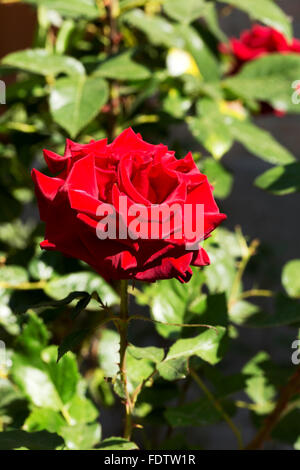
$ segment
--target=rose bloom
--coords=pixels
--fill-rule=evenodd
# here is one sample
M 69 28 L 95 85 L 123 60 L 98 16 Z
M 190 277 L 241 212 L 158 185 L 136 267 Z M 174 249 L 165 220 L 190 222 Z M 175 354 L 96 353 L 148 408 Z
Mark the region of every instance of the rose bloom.
M 272 53 L 300 53 L 300 40 L 294 38 L 290 43 L 282 33 L 275 29 L 270 27 L 258 25 L 254 25 L 251 30 L 243 32 L 239 39 L 233 38 L 231 39 L 229 44 L 220 44 L 220 51 L 225 54 L 230 54 L 234 55 L 239 66 L 243 65 L 244 63 L 252 60 L 264 55 Z
M 222 43 L 219 47 L 220 52 L 225 54 L 234 56 L 235 61 L 230 72 L 230 76 L 238 73 L 242 66 L 248 62 L 268 54 L 275 53 L 300 53 L 300 40 L 294 38 L 290 43 L 280 31 L 270 27 L 258 25 L 254 25 L 251 30 L 245 31 L 241 34 L 240 39 L 232 38 L 228 44 Z M 261 105 L 261 114 L 267 114 L 272 113 L 279 117 L 285 116 L 285 111 L 279 109 L 275 109 L 267 103 L 263 102 Z
M 45 149 L 44 156 L 50 171 L 56 177 L 48 177 L 34 168 L 32 172 L 41 219 L 46 223 L 46 236 L 40 247 L 47 250 L 57 250 L 65 255 L 85 261 L 107 280 L 134 279 L 145 281 L 155 281 L 161 279 L 176 278 L 182 282 L 188 282 L 192 275 L 191 266 L 203 266 L 209 264 L 208 255 L 198 242 L 191 251 L 187 249 L 184 235 L 178 240 L 170 230 L 169 237 L 162 237 L 162 230 L 158 239 L 146 239 L 142 237 L 121 239 L 117 234 L 116 239 L 101 239 L 96 235 L 104 215 L 99 215 L 99 206 L 111 204 L 118 214 L 120 210 L 120 196 L 125 199 L 129 207 L 136 203 L 148 208 L 176 203 L 183 207 L 188 203 L 196 214 L 196 204 L 204 204 L 204 231 L 202 239 L 206 238 L 227 217 L 220 213 L 212 193 L 212 188 L 205 175 L 201 174 L 194 162 L 191 153 L 181 160 L 175 159 L 175 154 L 163 145 L 152 145 L 142 140 L 141 136 L 128 128 L 108 146 L 106 139 L 83 145 L 67 140 L 64 157 Z M 107 227 L 103 224 L 104 233 Z

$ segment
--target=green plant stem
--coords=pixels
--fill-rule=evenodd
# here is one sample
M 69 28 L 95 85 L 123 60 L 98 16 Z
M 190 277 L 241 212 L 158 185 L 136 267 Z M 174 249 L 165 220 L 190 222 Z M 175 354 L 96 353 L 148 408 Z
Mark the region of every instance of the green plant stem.
M 229 309 L 234 305 L 239 298 L 239 290 L 242 279 L 247 266 L 251 258 L 256 252 L 257 248 L 259 244 L 258 240 L 253 240 L 249 247 L 248 246 L 245 240 L 240 233 L 241 245 L 243 254 L 240 262 L 238 268 L 232 287 L 228 302 Z
M 267 290 L 256 289 L 252 289 L 248 291 L 245 291 L 241 294 L 240 298 L 243 299 L 251 297 L 273 297 L 274 295 L 273 291 Z
M 211 392 L 206 386 L 197 373 L 191 368 L 190 373 L 193 378 L 198 385 L 217 410 L 222 416 L 234 434 L 237 440 L 239 450 L 242 450 L 244 446 L 241 434 L 239 430 L 236 426 L 223 408 L 219 401 L 215 398 Z
M 257 450 L 262 449 L 265 442 L 269 439 L 273 429 L 274 429 L 284 414 L 289 405 L 290 400 L 297 394 L 299 393 L 300 385 L 300 366 L 289 380 L 286 386 L 282 389 L 280 394 L 276 405 L 274 409 L 266 419 L 262 427 L 254 438 L 246 448 L 246 450 Z
M 217 328 L 211 325 L 203 324 L 188 324 L 172 323 L 155 320 L 139 315 L 132 315 L 129 319 L 129 321 L 136 320 L 144 321 L 162 325 L 179 327 L 204 328 L 211 329 L 215 330 L 218 335 L 218 331 Z
M 128 280 L 121 280 L 120 285 L 120 296 L 121 300 L 120 307 L 120 318 L 118 323 L 120 338 L 120 376 L 122 384 L 124 389 L 125 397 L 125 421 L 124 438 L 130 440 L 133 426 L 132 419 L 132 405 L 127 386 L 126 359 L 126 355 L 128 343 L 128 321 L 129 317 L 128 306 Z

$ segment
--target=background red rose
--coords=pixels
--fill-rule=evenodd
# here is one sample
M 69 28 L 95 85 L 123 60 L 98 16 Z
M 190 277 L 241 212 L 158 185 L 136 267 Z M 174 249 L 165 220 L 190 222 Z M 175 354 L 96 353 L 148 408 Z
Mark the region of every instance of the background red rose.
M 244 64 L 244 63 L 257 58 L 263 55 L 273 53 L 300 53 L 300 40 L 294 38 L 290 43 L 285 36 L 279 31 L 270 27 L 258 25 L 254 25 L 251 29 L 243 32 L 238 40 L 236 37 L 231 39 L 229 44 L 220 44 L 220 51 L 226 54 L 232 54 L 236 58 L 238 67 Z
M 128 205 L 135 203 L 147 206 L 178 203 L 182 204 L 191 204 L 196 210 L 196 204 L 204 204 L 204 238 L 206 238 L 225 217 L 219 211 L 212 194 L 212 189 L 205 175 L 201 174 L 194 162 L 191 153 L 180 161 L 163 145 L 154 145 L 147 143 L 130 128 L 121 134 L 112 144 L 108 145 L 106 139 L 85 145 L 80 145 L 69 140 L 63 157 L 48 151 L 44 151 L 45 159 L 51 172 L 58 173 L 58 177 L 48 177 L 34 169 L 32 174 L 35 184 L 41 219 L 46 223 L 46 239 L 41 243 L 41 247 L 48 250 L 58 250 L 66 255 L 80 259 L 86 262 L 107 280 L 135 278 L 139 280 L 152 281 L 174 277 L 186 283 L 192 275 L 191 266 L 201 266 L 209 264 L 209 259 L 204 249 L 198 246 L 197 250 L 187 251 L 184 239 L 174 240 L 172 233 L 168 239 L 146 240 L 141 238 L 136 240 L 129 239 L 101 240 L 96 236 L 96 229 L 100 218 L 95 214 L 100 203 L 111 203 L 117 211 L 119 196 L 127 197 Z

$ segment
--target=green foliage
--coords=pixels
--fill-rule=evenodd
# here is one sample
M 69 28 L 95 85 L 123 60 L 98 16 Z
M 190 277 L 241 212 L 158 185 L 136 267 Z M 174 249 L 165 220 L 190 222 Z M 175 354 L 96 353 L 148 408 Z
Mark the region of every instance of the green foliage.
M 278 166 L 267 171 L 258 177 L 255 181 L 256 186 L 277 195 L 284 195 L 300 191 L 300 163 L 292 163 L 287 165 L 282 166 Z
M 204 434 L 197 434 L 197 427 L 214 426 L 213 433 L 218 436 L 219 425 L 226 426 L 241 447 L 241 436 L 234 420 L 240 407 L 249 426 L 260 427 L 276 407 L 279 389 L 283 388 L 287 401 L 284 411 L 270 432 L 272 440 L 300 449 L 298 392 L 289 396 L 289 379 L 296 371 L 290 360 L 292 342 L 299 337 L 300 313 L 300 260 L 292 259 L 282 269 L 282 288 L 272 291 L 281 269 L 274 269 L 265 247 L 259 250 L 257 240 L 251 241 L 238 229 L 219 228 L 203 245 L 212 263 L 203 269 L 193 268 L 193 277 L 187 285 L 168 279 L 151 284 L 139 283 L 130 291 L 130 315 L 125 356 L 119 342 L 127 326 L 119 317 L 119 283 L 109 284 L 84 263 L 53 252 L 42 252 L 39 245 L 44 229 L 37 219 L 30 170 L 34 166 L 43 170 L 42 149 L 47 148 L 63 155 L 66 137 L 86 144 L 92 139 L 111 138 L 130 125 L 153 143 L 168 142 L 179 158 L 186 154 L 193 144 L 196 165 L 209 179 L 217 199 L 235 198 L 234 175 L 227 157 L 236 142 L 269 166 L 254 182 L 257 187 L 279 196 L 300 191 L 300 165 L 292 153 L 254 119 L 265 104 L 279 111 L 299 113 L 300 107 L 292 101 L 292 83 L 300 77 L 300 55 L 291 53 L 265 55 L 246 64 L 236 74 L 229 74 L 227 65 L 218 48 L 218 43 L 228 41 L 219 24 L 220 7 L 229 5 L 249 14 L 250 18 L 276 28 L 289 38 L 293 37 L 290 19 L 273 0 L 115 0 L 113 10 L 99 0 L 23 0 L 37 10 L 37 28 L 31 48 L 7 54 L 0 63 L 0 80 L 14 75 L 17 79 L 7 87 L 7 105 L 0 117 L 0 198 L 0 339 L 6 345 L 4 362 L 0 345 L 0 449 L 73 450 L 199 449 L 205 445 Z M 133 435 L 120 435 L 120 426 L 126 418 L 120 411 L 120 401 L 129 408 Z M 113 437 L 102 439 L 102 427 L 112 412 Z M 264 341 L 271 354 L 257 351 L 257 343 L 247 340 L 248 333 Z M 280 344 L 284 348 L 283 365 L 277 365 L 272 359 Z M 231 228 L 240 222 L 228 213 Z M 247 217 L 260 208 L 246 206 Z M 265 268 L 266 275 L 258 276 L 259 265 Z M 177 433 L 177 428 L 184 428 L 184 434 Z
M 77 75 L 84 75 L 85 70 L 81 63 L 73 58 L 61 55 L 51 54 L 50 52 L 43 49 L 31 49 L 13 53 L 5 57 L 3 64 L 30 72 L 50 77 L 55 77 L 63 73 L 64 74 L 72 76 Z
M 52 89 L 50 97 L 50 109 L 54 120 L 66 130 L 68 131 L 71 137 L 76 137 L 81 130 L 98 114 L 99 110 L 106 102 L 108 98 L 108 88 L 106 82 L 94 76 L 89 77 L 83 76 L 72 76 L 72 78 L 60 78 Z
M 286 264 L 283 270 L 282 277 L 282 282 L 288 294 L 292 297 L 300 297 L 300 259 L 295 259 Z
M 259 58 L 246 64 L 242 69 L 239 74 L 225 79 L 223 85 L 238 97 L 242 97 L 249 100 L 258 100 L 265 101 L 273 105 L 275 109 L 299 113 L 299 106 L 292 103 L 291 94 L 291 86 L 299 74 L 300 60 L 299 55 L 293 54 L 271 54 Z
M 101 445 L 96 449 L 99 450 L 134 450 L 138 449 L 137 445 L 136 444 L 132 442 L 128 442 L 128 440 L 117 437 L 112 437 L 102 441 Z

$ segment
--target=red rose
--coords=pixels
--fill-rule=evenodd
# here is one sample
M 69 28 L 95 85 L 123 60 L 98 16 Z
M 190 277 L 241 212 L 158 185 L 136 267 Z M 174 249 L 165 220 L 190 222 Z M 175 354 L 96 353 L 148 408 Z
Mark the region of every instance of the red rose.
M 288 41 L 282 33 L 270 27 L 258 25 L 254 25 L 251 30 L 243 32 L 240 39 L 232 38 L 229 45 L 225 44 L 220 44 L 220 51 L 226 54 L 233 54 L 237 60 L 238 66 L 240 66 L 247 62 L 266 54 L 275 53 L 300 53 L 300 40 L 294 39 L 289 43 Z
M 141 205 L 149 212 L 154 208 L 168 207 L 174 203 L 184 208 L 190 205 L 194 217 L 197 204 L 204 204 L 204 232 L 202 238 L 206 238 L 227 216 L 220 214 L 212 194 L 212 189 L 207 179 L 197 168 L 190 153 L 183 159 L 179 160 L 163 145 L 152 145 L 143 141 L 140 135 L 136 135 L 132 129 L 127 129 L 111 144 L 107 146 L 107 140 L 94 141 L 86 145 L 81 145 L 68 140 L 64 156 L 60 156 L 50 151 L 43 152 L 50 171 L 58 176 L 48 177 L 33 168 L 32 174 L 35 184 L 41 219 L 46 223 L 46 239 L 40 244 L 43 249 L 59 251 L 66 255 L 85 261 L 107 280 L 120 279 L 135 279 L 149 281 L 174 277 L 185 283 L 193 276 L 190 266 L 201 266 L 209 264 L 209 258 L 197 239 L 197 246 L 187 249 L 185 234 L 179 239 L 175 235 L 176 230 L 174 223 L 168 236 L 162 236 L 162 229 L 156 239 L 146 239 L 137 231 L 135 238 L 123 238 L 117 235 L 115 239 L 99 239 L 99 230 L 106 234 L 107 225 L 101 223 L 105 215 L 98 212 L 108 205 L 113 208 L 123 224 L 126 218 L 121 209 L 120 195 L 130 207 L 135 204 Z M 149 219 L 147 223 L 163 227 L 163 222 Z

